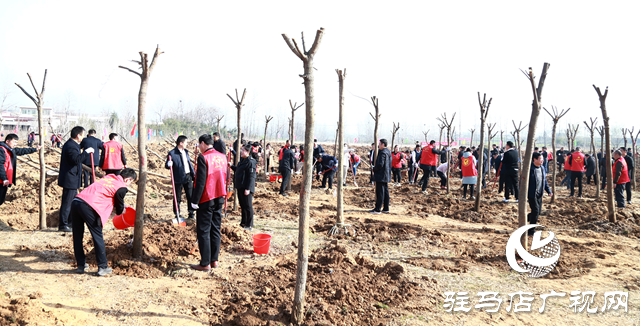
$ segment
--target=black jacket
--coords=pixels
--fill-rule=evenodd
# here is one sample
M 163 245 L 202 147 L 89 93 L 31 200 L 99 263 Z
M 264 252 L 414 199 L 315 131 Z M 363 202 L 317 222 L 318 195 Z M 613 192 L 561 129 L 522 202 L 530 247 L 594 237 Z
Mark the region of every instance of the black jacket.
M 338 161 L 335 157 L 328 155 L 323 155 L 322 158 L 321 167 L 321 171 L 324 172 L 330 172 L 328 171 L 327 171 L 337 166 L 338 162 Z M 338 170 L 336 169 L 332 169 L 334 170 L 334 172 Z
M 496 158 L 493 158 L 493 154 L 492 153 L 490 164 L 492 168 L 496 170 L 496 174 L 501 168 L 502 157 L 499 153 Z
M 82 163 L 85 159 L 90 158 L 90 154 L 85 152 L 81 153 L 80 150 L 80 146 L 74 139 L 68 139 L 62 147 L 62 156 L 61 154 L 58 182 L 58 186 L 69 189 L 77 189 L 81 187 L 82 167 Z
M 374 175 L 373 176 L 373 181 L 378 182 L 387 182 L 387 183 L 391 181 L 391 162 L 392 160 L 390 151 L 387 147 L 382 150 L 378 150 L 378 155 L 376 159 L 376 162 L 373 168 Z
M 590 176 L 595 174 L 595 170 L 596 166 L 595 159 L 591 155 L 586 161 L 586 176 Z
M 556 152 L 556 162 L 561 164 L 565 163 L 565 159 L 563 155 L 564 152 L 560 150 L 559 150 L 557 151 Z
M 295 167 L 295 157 L 293 152 L 288 148 L 283 148 L 282 158 L 279 162 L 279 170 L 281 174 L 285 171 L 289 171 Z
M 542 174 L 542 182 L 544 183 L 542 186 L 543 191 L 546 191 L 549 195 L 551 192 L 548 183 L 546 179 L 546 174 L 544 168 L 540 167 L 537 167 L 533 164 L 531 164 L 529 179 L 528 198 L 531 199 L 535 198 L 536 190 L 538 186 L 537 180 L 535 174 L 536 169 L 540 169 Z M 542 195 L 542 193 L 539 194 Z
M 168 153 L 165 165 L 166 170 L 171 168 L 167 165 L 171 156 L 173 163 L 172 167 L 174 180 L 175 184 L 183 184 L 187 183 L 187 180 L 185 170 L 185 163 L 179 150 L 177 146 Z M 193 166 L 189 157 L 189 153 L 187 149 L 184 149 L 185 153 L 187 157 L 187 163 L 189 166 L 191 180 L 193 180 L 195 176 Z
M 234 180 L 234 186 L 236 189 L 244 191 L 245 189 L 249 189 L 251 193 L 255 193 L 256 167 L 256 162 L 250 155 L 246 158 L 241 158 L 241 159 L 237 166 L 231 166 L 231 170 L 235 171 Z
M 13 183 L 11 184 L 16 184 L 17 179 L 16 178 L 16 173 L 17 169 L 16 166 L 17 156 L 27 155 L 33 153 L 37 151 L 36 148 L 17 148 L 11 149 L 4 141 L 0 141 L 0 146 L 5 147 L 8 151 L 14 154 L 10 157 L 13 170 Z M 5 170 L 4 165 L 6 161 L 5 152 L 2 150 L 0 150 L 0 180 L 3 181 L 8 180 L 8 178 Z
M 100 139 L 90 136 L 83 139 L 80 144 L 80 149 L 86 149 L 90 147 L 94 148 L 94 154 L 93 152 L 94 160 L 94 164 L 99 166 L 100 158 L 100 151 L 104 151 L 103 143 Z M 91 159 L 89 155 L 84 161 L 83 164 L 88 165 L 86 166 L 91 166 Z
M 213 148 L 217 151 L 226 155 L 227 152 L 225 143 L 220 139 L 216 140 L 218 141 L 214 141 Z
M 320 144 L 317 144 L 317 147 L 314 148 L 313 153 L 313 157 L 316 159 L 323 155 L 324 155 L 325 152 L 323 148 Z
M 501 176 L 510 176 L 517 175 L 519 170 L 518 165 L 518 155 L 516 149 L 511 149 L 506 151 L 503 155 L 502 161 Z
M 630 177 L 632 176 L 632 172 L 634 168 L 634 161 L 631 155 L 632 155 L 631 152 L 628 152 L 626 156 L 624 158 L 627 164 L 628 172 Z

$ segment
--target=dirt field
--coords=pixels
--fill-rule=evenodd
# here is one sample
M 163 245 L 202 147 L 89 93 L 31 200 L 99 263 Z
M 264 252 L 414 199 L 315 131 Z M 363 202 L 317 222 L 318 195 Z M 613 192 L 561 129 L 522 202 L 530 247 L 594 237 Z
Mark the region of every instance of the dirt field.
M 547 226 L 559 239 L 562 251 L 559 263 L 552 273 L 540 279 L 530 279 L 512 270 L 507 263 L 504 249 L 510 233 L 518 227 L 516 203 L 504 204 L 495 190 L 487 189 L 481 213 L 471 212 L 472 202 L 460 200 L 460 179 L 452 178 L 452 194 L 439 189 L 439 179 L 430 181 L 429 196 L 422 195 L 418 187 L 404 183 L 398 187 L 391 187 L 391 214 L 370 215 L 375 198 L 367 167 L 361 164 L 356 187 L 348 180 L 345 198 L 345 219 L 356 231 L 355 236 L 328 237 L 327 232 L 335 223 L 336 200 L 333 195 L 317 188 L 319 182 L 313 181 L 309 270 L 306 298 L 306 325 L 415 325 L 438 324 L 465 325 L 638 325 L 640 318 L 640 266 L 640 205 L 637 199 L 618 215 L 620 221 L 614 224 L 606 222 L 606 203 L 603 199 L 593 200 L 594 186 L 586 186 L 586 199 L 568 199 L 566 187 L 558 187 L 556 202 L 552 205 L 545 196 L 540 224 Z M 239 228 L 239 211 L 234 211 L 224 220 L 220 268 L 208 273 L 193 271 L 187 265 L 199 262 L 199 251 L 189 254 L 196 241 L 195 226 L 179 227 L 171 226 L 171 179 L 149 175 L 143 259 L 131 259 L 132 229 L 116 230 L 110 222 L 104 228 L 108 260 L 115 273 L 108 277 L 95 277 L 97 268 L 89 233 L 85 233 L 85 246 L 91 273 L 76 275 L 71 236 L 56 231 L 61 192 L 54 175 L 47 179 L 48 230 L 38 231 L 37 183 L 38 171 L 24 164 L 18 164 L 18 185 L 10 190 L 9 200 L 0 210 L 0 325 L 289 325 L 296 271 L 298 194 L 302 176 L 294 176 L 291 197 L 284 198 L 277 195 L 278 183 L 258 182 L 254 201 L 255 227 L 252 233 Z M 445 292 L 468 292 L 471 312 L 446 312 L 444 306 Z M 570 298 L 572 291 L 596 291 L 591 308 L 597 305 L 598 313 L 574 312 Z M 600 311 L 604 303 L 604 293 L 609 291 L 629 291 L 628 310 Z M 475 308 L 481 291 L 495 291 L 503 301 L 499 311 L 491 314 Z M 531 312 L 509 312 L 510 292 L 532 292 Z M 269 255 L 255 255 L 252 249 L 252 236 L 255 232 L 273 235 Z M 150 171 L 169 177 L 169 173 L 155 155 L 149 153 Z M 544 313 L 537 312 L 542 303 L 539 295 L 551 292 L 566 293 L 565 297 L 548 299 Z M 170 145 L 154 143 L 149 147 L 163 157 Z M 60 155 L 49 152 L 46 163 L 57 168 Z M 125 144 L 129 166 L 138 167 L 131 148 Z M 135 196 L 127 196 L 127 203 L 134 206 Z M 366 157 L 366 149 L 358 148 L 361 157 Z M 324 146 L 330 154 L 332 146 Z

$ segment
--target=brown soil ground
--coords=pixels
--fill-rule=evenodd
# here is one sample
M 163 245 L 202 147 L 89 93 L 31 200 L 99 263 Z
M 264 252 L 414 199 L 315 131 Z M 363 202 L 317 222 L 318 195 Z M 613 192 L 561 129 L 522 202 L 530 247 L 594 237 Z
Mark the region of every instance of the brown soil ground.
M 336 198 L 329 192 L 318 189 L 316 180 L 311 195 L 311 229 L 305 324 L 310 325 L 421 325 L 425 324 L 490 325 L 569 324 L 594 325 L 633 325 L 639 320 L 640 258 L 640 207 L 636 200 L 619 214 L 619 222 L 606 222 L 606 201 L 594 198 L 594 186 L 585 186 L 585 199 L 566 198 L 566 187 L 557 187 L 557 198 L 553 204 L 545 196 L 540 223 L 556 234 L 562 246 L 560 261 L 552 273 L 540 279 L 530 279 L 511 270 L 505 258 L 505 246 L 510 234 L 518 226 L 516 203 L 501 203 L 502 196 L 490 187 L 486 190 L 480 213 L 472 211 L 473 202 L 461 200 L 460 179 L 452 178 L 451 194 L 439 189 L 439 180 L 430 180 L 429 196 L 423 195 L 418 187 L 404 183 L 397 187 L 391 186 L 391 214 L 368 215 L 376 199 L 365 163 L 360 165 L 356 188 L 350 174 L 345 193 L 345 219 L 356 235 L 326 236 L 336 221 Z M 239 211 L 233 211 L 223 220 L 220 268 L 208 273 L 193 271 L 187 265 L 199 262 L 199 251 L 189 254 L 195 246 L 195 226 L 177 227 L 171 223 L 171 182 L 163 161 L 149 153 L 150 171 L 168 178 L 149 175 L 142 259 L 133 259 L 131 253 L 132 229 L 118 230 L 109 222 L 104 229 L 108 260 L 115 273 L 105 278 L 95 277 L 95 258 L 89 232 L 85 233 L 85 248 L 91 273 L 80 275 L 72 273 L 75 268 L 71 236 L 56 231 L 61 191 L 54 176 L 47 177 L 48 230 L 38 230 L 37 170 L 24 164 L 18 166 L 18 185 L 9 190 L 9 200 L 0 209 L 0 325 L 203 325 L 289 325 L 295 284 L 298 235 L 298 197 L 302 176 L 294 175 L 291 196 L 286 199 L 277 195 L 278 182 L 258 181 L 254 200 L 255 227 L 252 233 L 239 228 Z M 576 313 L 570 307 L 569 293 L 576 290 L 597 292 L 594 304 L 601 308 L 605 291 L 629 291 L 629 312 L 614 310 L 596 314 Z M 490 314 L 473 308 L 469 313 L 451 313 L 443 311 L 444 295 L 446 291 L 469 292 L 471 307 L 478 303 L 477 292 L 497 290 L 504 301 L 499 312 Z M 509 293 L 520 291 L 533 292 L 532 313 L 508 313 Z M 269 255 L 255 255 L 252 249 L 252 234 L 267 233 L 273 235 Z M 539 296 L 552 290 L 568 294 L 549 302 L 544 314 L 534 311 L 542 305 Z M 149 147 L 163 157 L 171 145 L 154 143 Z M 58 167 L 59 154 L 48 152 L 46 161 L 49 166 Z M 130 166 L 138 166 L 133 151 L 125 144 Z M 136 196 L 127 196 L 127 204 L 134 205 Z M 357 148 L 362 158 L 366 157 L 367 148 Z M 332 154 L 332 144 L 324 147 Z

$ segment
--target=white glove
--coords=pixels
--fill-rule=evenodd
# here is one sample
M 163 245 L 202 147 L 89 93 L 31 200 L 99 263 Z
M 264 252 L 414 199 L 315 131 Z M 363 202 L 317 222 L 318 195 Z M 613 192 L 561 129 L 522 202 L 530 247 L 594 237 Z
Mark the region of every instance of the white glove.
M 90 154 L 94 153 L 95 149 L 94 151 L 94 148 L 90 147 L 86 149 L 85 150 L 86 153 L 90 153 Z
M 200 209 L 198 208 L 200 207 L 196 204 L 191 203 L 191 207 L 196 210 Z
M 447 152 L 451 150 L 450 147 L 447 147 L 446 150 Z
M 172 167 L 173 165 L 173 161 L 168 161 L 167 164 L 167 166 Z

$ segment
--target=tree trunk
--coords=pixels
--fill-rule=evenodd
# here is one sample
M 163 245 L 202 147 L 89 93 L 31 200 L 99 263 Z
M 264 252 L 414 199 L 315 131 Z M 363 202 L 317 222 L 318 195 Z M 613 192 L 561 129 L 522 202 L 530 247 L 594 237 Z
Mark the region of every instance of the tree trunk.
M 448 171 L 447 176 L 447 184 L 446 186 L 448 195 L 450 192 L 450 183 L 452 167 L 451 166 L 451 155 L 448 154 L 450 153 L 446 153 L 447 157 L 447 167 Z M 447 147 L 451 148 L 450 144 L 451 136 L 451 129 L 449 126 L 447 129 Z M 426 178 L 425 181 L 426 183 Z
M 556 136 L 557 124 L 554 120 L 554 123 L 552 129 L 552 154 L 554 157 L 553 165 L 552 180 L 551 189 L 552 187 L 552 193 L 555 195 L 551 198 L 550 202 L 554 204 L 556 196 L 556 183 L 557 167 L 558 165 L 556 160 L 557 160 L 555 141 L 556 141 Z
M 294 133 L 295 127 L 294 129 L 295 117 L 295 110 L 292 109 L 291 118 L 291 125 L 289 138 L 292 145 L 294 144 Z
M 472 130 L 471 133 L 471 135 L 469 147 L 472 147 L 473 146 L 473 142 L 475 130 Z M 483 132 L 481 127 L 481 143 L 482 145 L 483 136 Z M 481 144 L 480 146 L 482 146 Z
M 611 136 L 609 122 L 609 118 L 607 113 L 605 104 L 608 93 L 608 86 L 603 95 L 599 88 L 594 85 L 593 86 L 599 96 L 600 106 L 602 113 L 604 125 L 604 131 L 606 146 L 606 154 L 607 192 L 607 200 L 608 214 L 609 222 L 614 223 L 616 222 L 616 213 L 614 203 L 613 184 L 611 148 Z
M 144 218 L 145 196 L 147 176 L 146 138 L 146 126 L 145 119 L 146 95 L 148 83 L 148 78 L 142 78 L 138 98 L 138 142 L 139 170 L 137 195 L 136 204 L 136 212 L 133 247 L 133 256 L 137 258 L 142 257 L 143 251 L 142 243 L 143 237 Z
M 595 177 L 598 182 L 594 182 L 596 186 L 596 193 L 595 198 L 599 198 L 600 194 L 599 166 L 595 147 L 594 136 L 594 132 L 592 128 L 590 135 L 591 140 L 592 156 L 596 162 L 595 167 Z
M 484 152 L 483 148 L 484 140 L 485 129 L 486 119 L 491 102 L 492 98 L 489 101 L 487 105 L 486 100 L 486 93 L 485 93 L 483 102 L 480 102 L 480 94 L 478 91 L 478 99 L 480 106 L 481 116 L 480 123 L 481 121 L 480 132 L 480 141 L 477 150 L 479 154 L 478 163 L 478 174 L 476 184 L 476 196 L 474 208 L 475 212 L 479 212 L 481 200 L 482 179 L 484 176 L 484 168 L 483 170 L 484 162 L 483 163 L 484 156 Z M 473 138 L 473 131 L 472 133 L 472 140 Z
M 344 148 L 343 151 L 339 151 L 338 166 L 338 173 L 337 196 L 337 223 L 340 227 L 344 224 L 343 207 L 344 197 L 344 193 L 343 185 L 345 181 L 343 177 L 344 173 Z M 338 139 L 338 143 L 341 147 L 344 142 L 343 121 L 344 97 L 343 95 L 344 81 L 346 73 L 346 68 L 345 71 L 345 75 L 343 75 L 343 71 L 339 70 L 335 70 L 338 74 L 339 78 L 339 102 Z
M 240 158 L 240 148 L 242 147 L 242 143 L 241 118 L 241 111 L 242 105 L 237 104 L 239 105 L 236 105 L 237 109 L 237 143 L 238 145 L 236 149 L 236 154 L 234 160 L 234 166 L 238 166 Z M 237 211 L 239 204 L 238 200 L 237 191 L 233 191 L 233 203 L 234 201 L 233 211 Z M 244 100 L 244 96 L 243 94 L 243 98 Z
M 44 161 L 45 163 L 44 146 L 44 136 L 43 113 L 43 103 L 42 92 L 37 104 L 38 116 L 38 122 L 39 138 L 38 143 L 41 148 L 39 151 L 40 170 L 39 205 L 39 228 L 42 230 L 46 229 L 46 212 L 45 191 L 46 171 Z M 44 88 L 44 81 L 43 86 Z
M 550 65 L 548 63 L 544 63 L 542 73 L 540 77 L 539 83 L 537 88 L 535 88 L 533 73 L 529 70 L 529 77 L 534 95 L 532 107 L 532 112 L 529 124 L 529 132 L 528 132 L 526 149 L 524 158 L 522 159 L 519 189 L 518 213 L 519 217 L 519 227 L 525 226 L 527 223 L 527 197 L 529 182 L 529 175 L 533 152 L 533 146 L 537 122 L 540 112 L 540 101 L 544 83 L 548 69 Z M 527 243 L 527 236 L 526 233 L 522 235 L 521 241 L 522 245 L 526 247 Z

